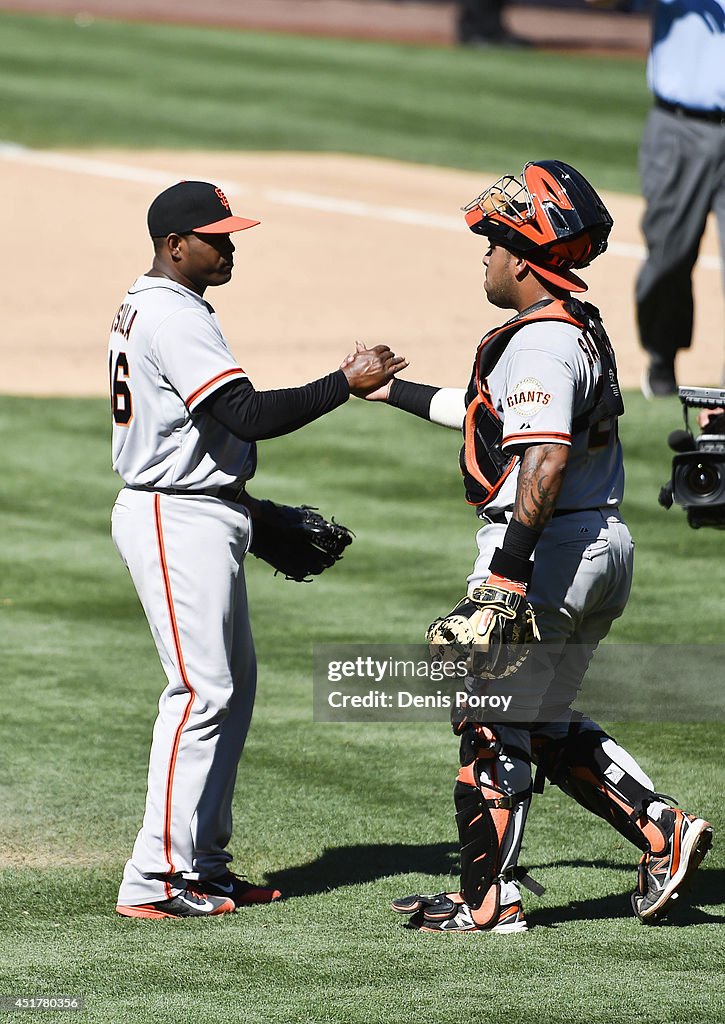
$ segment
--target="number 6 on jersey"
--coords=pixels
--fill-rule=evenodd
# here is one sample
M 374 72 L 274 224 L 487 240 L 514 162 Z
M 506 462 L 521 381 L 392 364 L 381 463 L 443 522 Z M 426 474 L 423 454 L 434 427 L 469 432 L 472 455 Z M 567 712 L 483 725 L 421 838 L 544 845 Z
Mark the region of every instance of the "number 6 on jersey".
M 129 369 L 128 360 L 125 352 L 119 352 L 114 367 L 112 353 L 109 359 L 109 367 L 111 398 L 111 405 L 114 422 L 120 426 L 127 426 L 131 421 L 133 413 L 131 392 L 129 386 Z

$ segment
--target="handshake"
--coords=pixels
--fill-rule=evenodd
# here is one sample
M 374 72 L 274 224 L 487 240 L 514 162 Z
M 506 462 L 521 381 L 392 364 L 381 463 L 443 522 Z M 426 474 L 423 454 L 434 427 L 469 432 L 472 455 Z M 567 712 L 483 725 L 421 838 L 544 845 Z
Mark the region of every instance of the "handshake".
M 348 381 L 350 392 L 357 397 L 372 400 L 386 400 L 388 395 L 393 376 L 409 365 L 404 356 L 396 356 L 387 345 L 378 345 L 368 349 L 361 342 L 357 342 L 355 351 L 348 354 L 340 366 Z

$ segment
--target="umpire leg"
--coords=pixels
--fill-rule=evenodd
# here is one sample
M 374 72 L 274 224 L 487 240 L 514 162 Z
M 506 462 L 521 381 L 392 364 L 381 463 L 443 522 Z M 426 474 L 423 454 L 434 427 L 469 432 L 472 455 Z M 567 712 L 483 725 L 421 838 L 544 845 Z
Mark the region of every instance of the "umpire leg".
M 502 15 L 505 0 L 460 0 L 457 24 L 457 31 L 458 41 L 462 44 L 489 41 L 494 41 L 504 34 Z
M 717 220 L 719 237 L 720 255 L 723 279 L 723 288 L 725 292 L 725 128 L 721 128 L 718 154 L 714 169 L 714 190 L 713 211 Z M 725 385 L 725 367 L 722 372 L 721 383 Z
M 676 350 L 690 347 L 693 324 L 693 300 L 691 276 L 713 199 L 714 174 L 722 145 L 722 127 L 684 118 L 655 107 L 648 116 L 640 147 L 640 170 L 642 189 L 646 204 L 642 225 L 648 252 L 636 284 L 637 313 L 641 345 L 650 355 L 653 365 L 673 369 Z

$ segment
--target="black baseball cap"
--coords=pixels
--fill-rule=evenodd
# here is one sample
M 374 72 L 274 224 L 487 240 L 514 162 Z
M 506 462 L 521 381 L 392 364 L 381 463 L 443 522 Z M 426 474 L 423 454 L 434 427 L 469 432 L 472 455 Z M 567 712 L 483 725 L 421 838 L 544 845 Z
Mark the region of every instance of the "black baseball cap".
M 211 183 L 198 181 L 183 181 L 172 186 L 157 196 L 148 210 L 147 220 L 150 237 L 165 237 L 173 233 L 181 235 L 191 233 L 224 234 L 243 230 L 258 225 L 259 221 L 233 216 L 229 202 L 223 191 Z

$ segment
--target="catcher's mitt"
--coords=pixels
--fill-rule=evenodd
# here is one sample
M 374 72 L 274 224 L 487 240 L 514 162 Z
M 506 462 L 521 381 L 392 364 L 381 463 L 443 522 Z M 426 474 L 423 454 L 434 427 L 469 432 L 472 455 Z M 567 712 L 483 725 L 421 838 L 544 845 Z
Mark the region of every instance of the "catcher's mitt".
M 492 680 L 506 678 L 521 667 L 529 653 L 529 646 L 540 639 L 533 609 L 523 593 L 484 581 L 469 597 L 463 598 L 447 616 L 435 620 L 428 628 L 426 635 L 432 659 L 450 661 L 464 661 L 469 674 L 475 678 Z
M 266 561 L 278 572 L 284 573 L 286 579 L 309 583 L 312 576 L 320 574 L 341 558 L 344 550 L 352 541 L 353 535 L 349 529 L 341 524 L 325 520 L 314 507 L 304 505 L 297 507 L 280 505 L 268 500 L 256 502 L 252 527 L 253 537 L 250 550 L 253 555 Z

